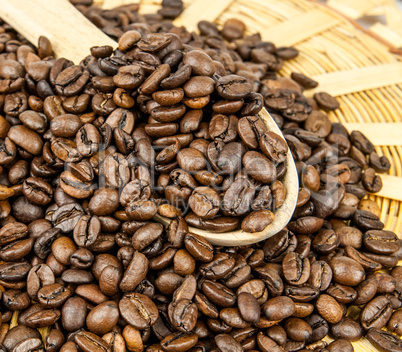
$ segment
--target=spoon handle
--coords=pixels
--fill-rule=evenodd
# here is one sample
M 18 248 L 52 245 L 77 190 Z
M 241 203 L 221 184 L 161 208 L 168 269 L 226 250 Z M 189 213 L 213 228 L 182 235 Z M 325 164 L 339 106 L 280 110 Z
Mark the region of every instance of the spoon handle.
M 65 57 L 73 61 L 77 64 L 86 56 L 90 54 L 90 47 L 100 45 L 111 45 L 114 49 L 118 44 L 111 39 L 82 15 L 68 0 L 0 0 L 0 17 L 12 26 L 33 44 L 37 45 L 39 37 L 42 35 L 48 37 L 52 44 L 56 57 Z

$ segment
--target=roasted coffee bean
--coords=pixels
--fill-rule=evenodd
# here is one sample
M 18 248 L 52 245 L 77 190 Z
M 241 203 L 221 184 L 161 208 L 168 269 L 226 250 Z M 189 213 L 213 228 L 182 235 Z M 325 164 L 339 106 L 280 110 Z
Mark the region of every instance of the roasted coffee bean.
M 340 284 L 348 286 L 354 286 L 358 284 L 364 280 L 365 276 L 365 272 L 362 266 L 356 261 L 350 258 L 341 256 L 339 257 L 335 257 L 330 260 L 329 263 L 333 272 L 334 281 Z
M 392 314 L 392 309 L 390 301 L 384 296 L 378 296 L 368 303 L 361 312 L 360 319 L 362 325 L 367 331 L 371 328 L 376 328 L 380 329 L 386 325 Z
M 240 313 L 243 319 L 248 322 L 253 323 L 257 323 L 260 319 L 260 308 L 258 303 L 255 297 L 251 294 L 247 292 L 243 292 L 238 295 L 237 302 Z
M 363 237 L 363 242 L 365 247 L 371 252 L 384 255 L 389 255 L 399 250 L 400 246 L 400 243 L 396 234 L 390 231 L 382 230 L 383 231 L 374 230 L 370 230 L 365 233 Z
M 301 73 L 296 72 L 292 72 L 291 74 L 291 78 L 295 81 L 302 85 L 305 89 L 312 89 L 318 86 L 318 82 L 317 82 Z
M 317 288 L 321 291 L 327 290 L 331 282 L 333 274 L 332 275 L 332 270 L 330 266 L 327 262 L 323 261 L 314 261 L 311 265 L 311 269 L 309 278 L 308 283 L 313 287 Z
M 391 167 L 387 158 L 376 153 L 372 143 L 359 132 L 349 132 L 318 109 L 330 110 L 340 106 L 328 93 L 316 93 L 313 99 L 302 96 L 303 88 L 315 87 L 317 83 L 302 74 L 292 73 L 293 79 L 281 77 L 275 72 L 298 51 L 261 41 L 260 35 L 245 36 L 246 26 L 237 19 L 228 19 L 221 28 L 202 20 L 198 36 L 165 20 L 177 17 L 183 9 L 181 0 L 165 0 L 158 14 L 145 15 L 138 23 L 138 4 L 102 12 L 85 0 L 72 2 L 98 27 L 115 39 L 120 38 L 118 51 L 109 46 L 92 47 L 91 54 L 77 66 L 65 59 L 53 60 L 51 43 L 40 37 L 38 50 L 30 46 L 6 24 L 0 25 L 0 50 L 5 58 L 0 64 L 1 89 L 0 105 L 6 118 L 0 117 L 0 184 L 0 259 L 0 282 L 4 307 L 0 340 L 7 350 L 45 349 L 37 332 L 23 325 L 38 327 L 54 325 L 46 339 L 46 351 L 180 351 L 239 350 L 284 351 L 309 350 L 352 351 L 349 340 L 357 340 L 366 329 L 386 326 L 397 332 L 399 298 L 401 289 L 397 269 L 392 274 L 367 272 L 393 268 L 400 257 L 400 242 L 391 231 L 383 231 L 379 207 L 363 197 L 382 188 L 381 178 L 375 172 L 386 172 Z M 187 226 L 218 233 L 234 231 L 261 232 L 271 224 L 286 198 L 285 186 L 287 142 L 294 157 L 301 185 L 296 211 L 286 228 L 260 244 L 242 247 L 215 247 Z M 265 106 L 287 139 L 267 129 L 262 119 L 257 115 Z M 349 305 L 358 305 L 361 312 L 359 323 L 344 315 Z M 157 214 L 174 220 L 166 228 L 150 219 Z M 13 310 L 22 310 L 17 326 L 7 331 Z M 328 345 L 322 340 L 329 331 L 338 340 Z M 385 344 L 382 331 L 375 339 Z
M 308 280 L 310 273 L 310 263 L 307 258 L 301 259 L 299 254 L 292 252 L 294 253 L 289 253 L 285 255 L 282 262 L 282 266 L 283 274 L 286 280 L 291 284 L 296 285 L 300 285 L 304 284 Z
M 102 335 L 112 330 L 112 329 L 116 324 L 118 320 L 119 316 L 119 312 L 118 307 L 116 303 L 112 301 L 101 303 L 101 304 L 93 308 L 86 318 L 86 324 L 89 330 L 95 334 Z
M 55 283 L 55 277 L 53 272 L 48 265 L 44 264 L 39 264 L 32 267 L 28 274 L 27 279 L 27 293 L 33 300 L 37 298 L 38 291 L 45 286 L 50 285 Z
M 230 307 L 234 305 L 236 300 L 236 295 L 229 289 L 223 285 L 219 283 L 208 280 L 205 280 L 202 284 L 202 289 L 204 293 L 207 297 L 209 299 L 214 303 L 220 306 L 225 307 Z
M 209 279 L 218 279 L 222 278 L 231 271 L 235 264 L 235 259 L 226 253 L 219 253 L 214 256 L 212 261 L 205 263 L 200 266 L 200 271 L 203 276 Z
M 354 351 L 353 345 L 347 340 L 343 339 L 339 339 L 337 340 L 332 342 L 327 346 L 327 350 L 331 352 L 343 351 L 352 352 Z
M 239 294 L 243 292 L 247 292 L 252 294 L 257 300 L 260 305 L 267 301 L 268 295 L 268 291 L 263 281 L 258 279 L 253 279 L 255 280 L 250 280 L 241 285 L 237 290 L 237 294 Z
M 74 240 L 77 245 L 81 247 L 85 247 L 90 246 L 94 244 L 101 231 L 101 224 L 99 219 L 97 216 L 83 215 L 78 221 L 74 228 L 73 234 L 74 236 Z
M 342 320 L 335 324 L 330 324 L 330 333 L 334 338 L 339 339 L 345 339 L 349 341 L 357 341 L 363 336 L 364 332 L 363 328 L 359 323 L 352 319 L 348 317 L 344 317 Z
M 128 266 L 125 271 L 119 286 L 122 291 L 125 292 L 133 291 L 138 284 L 146 277 L 148 269 L 148 260 L 146 256 L 140 252 L 136 251 L 133 256 Z
M 188 233 L 184 238 L 184 244 L 186 248 L 189 252 L 196 260 L 208 262 L 212 261 L 213 255 L 213 247 L 202 237 L 198 235 L 192 233 Z
M 259 182 L 269 184 L 276 180 L 276 170 L 274 164 L 268 159 L 260 153 L 254 151 L 250 151 L 245 153 L 242 160 L 245 168 L 247 172 L 251 177 Z
M 8 245 L 7 245 L 0 250 L 0 258 L 5 261 L 16 261 L 21 259 L 28 255 L 32 248 L 35 240 L 33 238 L 29 238 L 29 239 L 22 240 L 20 241 L 16 241 Z
M 4 225 L 0 230 L 0 244 L 2 247 L 7 244 L 12 243 L 12 242 L 23 238 L 27 236 L 28 234 L 28 228 L 25 224 L 17 222 L 11 222 L 9 223 Z
M 38 331 L 38 330 L 30 328 L 26 326 L 22 325 L 18 325 L 10 329 L 4 338 L 3 343 L 2 343 L 6 349 L 12 351 L 15 346 L 23 340 L 26 339 L 40 339 L 41 337 Z
M 68 331 L 75 331 L 80 329 L 85 326 L 85 321 L 87 314 L 87 309 L 85 300 L 79 297 L 70 297 L 64 304 L 61 311 L 62 317 L 61 321 L 64 328 Z
M 90 332 L 85 331 L 81 331 L 74 335 L 74 341 L 77 345 L 79 348 L 85 352 L 94 351 L 107 351 L 108 346 L 106 342 L 101 338 L 94 334 Z
M 51 220 L 55 228 L 60 229 L 62 233 L 67 233 L 72 231 L 80 218 L 83 214 L 83 210 L 81 206 L 77 203 L 69 203 L 58 208 L 53 212 L 51 216 Z
M 316 307 L 319 314 L 327 321 L 332 324 L 338 323 L 342 318 L 343 314 L 342 309 L 338 302 L 332 297 L 328 295 L 324 294 L 321 294 L 316 303 Z
M 255 232 L 260 232 L 262 231 L 273 222 L 274 218 L 274 214 L 271 211 L 267 210 L 257 210 L 259 211 L 254 211 L 252 212 L 244 218 L 241 224 L 242 231 L 254 233 Z
M 338 108 L 339 108 L 339 102 L 333 97 L 327 93 L 323 92 L 319 92 L 321 93 L 316 93 L 314 94 L 314 98 L 318 104 L 319 106 L 325 110 L 334 110 Z
M 28 351 L 34 351 L 43 352 L 45 351 L 45 347 L 43 346 L 42 341 L 38 338 L 27 338 L 22 341 L 16 345 L 13 349 L 13 351 L 17 352 Z
M 276 163 L 280 163 L 285 161 L 288 149 L 286 143 L 280 136 L 275 133 L 271 131 L 268 131 L 263 134 L 260 137 L 259 145 L 261 149 L 267 158 Z
M 27 152 L 33 155 L 38 155 L 41 153 L 43 146 L 43 142 L 41 138 L 38 133 L 22 125 L 20 125 L 11 127 L 8 133 L 8 138 L 18 146 L 25 150 Z M 7 145 L 4 146 L 7 147 Z
M 293 340 L 296 341 L 303 342 L 311 338 L 313 332 L 311 327 L 308 323 L 301 319 L 291 317 L 293 318 L 288 318 L 285 322 L 284 327 L 288 337 Z
M 359 229 L 364 231 L 371 230 L 382 230 L 384 226 L 384 224 L 380 221 L 379 217 L 372 213 L 364 210 L 357 210 L 353 216 L 353 220 L 355 224 Z
M 232 183 L 226 192 L 222 200 L 222 207 L 225 212 L 230 215 L 234 216 L 245 215 L 250 209 L 252 200 L 253 200 L 255 192 L 255 187 L 251 181 L 246 178 L 239 178 Z
M 360 253 L 355 249 L 349 246 L 345 248 L 345 254 L 356 261 L 360 264 L 361 264 L 364 269 L 368 271 L 372 271 L 379 270 L 383 267 L 378 263 L 365 256 L 364 254 Z
M 35 328 L 40 328 L 54 324 L 60 317 L 61 314 L 59 310 L 54 309 L 50 309 L 48 310 L 42 310 L 36 313 L 34 313 L 28 316 L 25 321 L 25 324 L 30 327 Z
M 41 304 L 46 307 L 51 308 L 55 308 L 59 307 L 71 296 L 72 292 L 68 289 L 60 284 L 56 283 L 45 286 L 38 291 L 38 299 Z
M 27 262 L 22 261 L 20 262 L 3 262 L 0 266 L 0 280 L 4 281 L 5 282 L 17 282 L 25 279 L 27 276 L 31 268 L 31 265 Z
M 243 349 L 239 342 L 234 339 L 231 335 L 227 334 L 219 334 L 214 337 L 214 339 L 219 349 L 223 352 L 230 352 L 228 351 L 238 352 L 243 351 Z
M 142 294 L 136 293 L 131 293 L 123 296 L 119 303 L 119 308 L 121 316 L 131 325 L 136 328 L 142 330 L 154 325 L 159 315 L 157 308 L 153 302 L 146 296 Z
M 162 349 L 168 352 L 176 351 L 179 352 L 183 352 L 187 351 L 193 347 L 198 341 L 198 336 L 194 333 L 190 333 L 176 332 L 172 334 L 165 337 L 161 342 Z
M 340 239 L 338 235 L 335 231 L 327 229 L 325 230 L 321 230 L 314 238 L 312 242 L 312 245 L 315 250 L 320 253 L 325 254 L 329 253 L 333 251 L 338 247 L 340 243 Z
M 282 320 L 294 314 L 295 308 L 294 302 L 288 297 L 280 296 L 281 297 L 276 297 L 268 300 L 262 307 L 262 311 L 263 311 L 267 319 L 272 320 L 270 321 Z
M 218 80 L 217 85 L 217 90 L 218 94 L 222 96 L 224 99 L 231 100 L 236 100 L 245 98 L 251 91 L 251 86 L 246 79 L 240 76 L 232 75 L 227 75 L 229 76 L 222 77 Z
M 369 341 L 377 348 L 381 351 L 397 351 L 402 349 L 402 345 L 401 340 L 398 336 L 396 336 L 389 332 L 387 332 L 378 328 L 373 328 L 368 331 L 366 336 Z

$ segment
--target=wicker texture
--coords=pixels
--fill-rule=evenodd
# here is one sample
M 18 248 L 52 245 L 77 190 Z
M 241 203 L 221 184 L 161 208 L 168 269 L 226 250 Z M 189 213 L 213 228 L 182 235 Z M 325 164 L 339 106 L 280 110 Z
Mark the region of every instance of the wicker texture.
M 184 25 L 191 30 L 197 30 L 197 22 L 202 19 L 213 21 L 221 25 L 229 18 L 239 18 L 246 24 L 248 33 L 260 32 L 264 40 L 271 40 L 278 46 L 293 45 L 301 52 L 297 58 L 286 62 L 280 72 L 283 76 L 289 76 L 294 71 L 301 72 L 312 77 L 321 83 L 316 90 L 324 90 L 338 97 L 341 104 L 340 109 L 329 113 L 330 119 L 344 123 L 349 130 L 358 129 L 367 135 L 375 145 L 378 153 L 389 158 L 392 165 L 388 175 L 382 175 L 384 187 L 377 195 L 371 197 L 381 207 L 381 219 L 386 224 L 386 228 L 394 231 L 402 237 L 402 70 L 402 57 L 392 53 L 398 51 L 400 40 L 398 20 L 402 15 L 392 0 L 330 0 L 327 7 L 315 1 L 294 0 L 186 0 L 184 13 L 174 22 L 178 25 Z M 366 31 L 360 30 L 353 19 L 366 15 L 384 15 L 391 25 L 387 26 L 378 23 Z M 140 5 L 140 13 L 154 13 L 161 7 L 161 0 L 141 0 Z M 99 5 L 108 8 L 133 2 L 129 0 L 95 0 Z M 315 91 L 308 91 L 304 93 L 311 96 Z M 383 37 L 391 32 L 388 38 Z
M 205 1 L 194 0 L 176 23 L 194 26 L 197 21 L 193 18 L 187 19 L 185 12 L 198 13 L 197 19 L 207 19 L 222 24 L 228 19 L 234 17 L 239 18 L 245 22 L 249 33 L 260 31 L 265 40 L 271 40 L 278 45 L 293 45 L 300 50 L 300 54 L 296 59 L 286 62 L 280 73 L 288 77 L 292 71 L 301 72 L 313 77 L 321 83 L 318 89 L 326 90 L 337 96 L 342 108 L 329 114 L 331 120 L 354 125 L 346 126 L 350 129 L 359 129 L 372 139 L 379 154 L 388 156 L 392 164 L 389 174 L 383 177 L 384 185 L 383 190 L 377 195 L 372 197 L 381 207 L 381 218 L 385 223 L 387 228 L 402 235 L 402 161 L 402 138 L 398 132 L 402 130 L 402 58 L 389 52 L 388 46 L 358 29 L 340 14 L 317 3 L 297 0 L 248 0 L 226 1 L 225 11 L 212 14 L 210 8 L 204 15 Z M 389 138 L 389 131 L 395 131 L 394 138 Z M 142 11 L 146 12 L 148 6 L 141 4 Z M 361 13 L 371 8 L 361 1 L 365 8 Z M 381 123 L 373 128 L 369 123 Z M 389 126 L 390 122 L 397 124 Z
M 379 155 L 385 155 L 390 159 L 392 166 L 388 175 L 382 175 L 384 186 L 382 191 L 371 198 L 377 202 L 381 210 L 381 218 L 386 228 L 395 231 L 402 239 L 402 57 L 391 53 L 400 43 L 390 44 L 388 36 L 385 40 L 377 31 L 369 33 L 360 30 L 348 19 L 359 17 L 377 8 L 379 4 L 385 6 L 392 6 L 391 1 L 332 0 L 330 4 L 334 10 L 314 2 L 298 0 L 219 0 L 219 6 L 217 0 L 194 0 L 186 3 L 186 9 L 176 23 L 195 29 L 197 21 L 204 19 L 222 24 L 229 18 L 240 18 L 246 25 L 249 33 L 260 32 L 264 40 L 272 40 L 277 46 L 286 45 L 294 45 L 301 53 L 296 59 L 286 62 L 280 73 L 287 77 L 294 71 L 301 72 L 312 77 L 321 83 L 318 89 L 326 90 L 338 97 L 341 108 L 328 114 L 333 122 L 338 121 L 347 125 L 348 129 L 358 129 L 371 138 Z M 360 352 L 377 351 L 365 338 L 354 343 L 355 350 Z M 159 8 L 160 1 L 142 1 L 140 9 L 144 14 Z M 358 307 L 348 313 L 356 317 L 359 313 Z M 383 35 L 393 30 L 384 26 Z M 393 39 L 400 37 L 395 31 Z M 392 16 L 396 27 L 396 16 Z M 393 12 L 388 10 L 388 17 Z
M 326 6 L 315 1 L 299 0 L 186 0 L 185 11 L 174 23 L 195 30 L 198 20 L 207 20 L 222 24 L 229 18 L 239 18 L 246 24 L 248 33 L 260 32 L 264 40 L 272 41 L 278 46 L 292 45 L 299 49 L 300 55 L 295 59 L 286 62 L 280 73 L 289 77 L 292 71 L 301 72 L 312 77 L 320 82 L 319 90 L 325 90 L 337 96 L 341 105 L 340 109 L 329 113 L 330 120 L 344 123 L 349 130 L 358 129 L 367 135 L 373 142 L 379 155 L 387 155 L 392 165 L 388 175 L 382 175 L 384 185 L 383 190 L 376 195 L 369 196 L 380 206 L 382 220 L 385 224 L 385 228 L 396 232 L 402 239 L 402 57 L 392 53 L 402 53 L 402 14 L 397 8 L 393 0 L 329 0 Z M 354 20 L 364 15 L 385 15 L 386 25 L 377 23 L 367 31 L 360 28 Z M 140 13 L 154 13 L 160 8 L 161 0 L 142 0 L 140 4 Z M 377 351 L 365 338 L 354 343 L 355 351 L 364 352 Z M 108 8 L 133 2 L 129 0 L 95 0 L 99 5 Z M 359 313 L 359 308 L 355 307 L 348 313 L 356 317 Z

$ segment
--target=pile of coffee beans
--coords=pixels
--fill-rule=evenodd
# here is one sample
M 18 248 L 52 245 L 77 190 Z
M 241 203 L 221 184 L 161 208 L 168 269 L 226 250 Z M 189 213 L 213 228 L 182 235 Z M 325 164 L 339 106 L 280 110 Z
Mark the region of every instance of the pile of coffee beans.
M 284 60 L 297 56 L 294 48 L 276 48 L 274 44 L 262 41 L 259 35 L 245 36 L 243 22 L 229 19 L 221 30 L 209 22 L 199 22 L 201 36 L 176 27 L 163 18 L 175 18 L 182 9 L 181 1 L 170 0 L 157 15 L 139 16 L 137 4 L 103 12 L 88 1 L 74 2 L 81 11 L 108 34 L 119 40 L 119 48 L 97 47 L 78 66 L 65 59 L 53 59 L 51 43 L 43 37 L 35 49 L 6 23 L 0 26 L 0 260 L 1 310 L 0 351 L 124 352 L 283 351 L 353 352 L 352 342 L 366 336 L 380 351 L 401 351 L 402 270 L 397 265 L 402 256 L 400 241 L 394 232 L 383 230 L 378 205 L 365 196 L 382 188 L 379 173 L 389 170 L 389 161 L 376 153 L 373 145 L 358 131 L 349 134 L 341 124 L 331 123 L 325 111 L 339 107 L 336 99 L 325 93 L 317 93 L 312 100 L 303 96 L 303 90 L 315 87 L 316 82 L 297 72 L 289 79 L 276 75 Z M 300 187 L 296 211 L 287 227 L 266 241 L 243 247 L 215 247 L 189 230 L 189 225 L 222 232 L 238 226 L 241 207 L 252 211 L 242 225 L 257 231 L 261 221 L 269 221 L 285 190 L 278 179 L 286 172 L 283 162 L 287 150 L 283 140 L 265 129 L 255 114 L 265 105 L 282 130 L 297 165 Z M 151 220 L 156 211 L 172 219 L 168 228 Z M 336 340 L 329 344 L 322 339 L 328 334 Z

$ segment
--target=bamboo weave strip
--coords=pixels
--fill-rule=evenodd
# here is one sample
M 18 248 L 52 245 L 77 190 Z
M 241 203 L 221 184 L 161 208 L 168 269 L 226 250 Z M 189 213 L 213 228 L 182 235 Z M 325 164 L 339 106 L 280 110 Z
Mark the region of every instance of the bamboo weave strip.
M 343 95 L 360 91 L 373 89 L 395 84 L 402 83 L 402 62 L 398 62 L 388 64 L 378 65 L 350 70 L 340 71 L 312 77 L 319 82 L 319 86 L 315 89 L 307 92 L 308 94 L 312 94 L 317 91 L 326 91 L 335 96 Z
M 401 145 L 402 139 L 402 122 L 396 123 L 387 123 L 384 122 L 380 123 L 344 123 L 345 126 L 349 132 L 356 130 L 361 131 L 374 145 L 379 146 L 396 146 Z
M 193 31 L 197 30 L 197 22 L 203 20 L 214 21 L 218 15 L 224 11 L 234 0 L 196 0 L 191 3 L 183 12 L 179 18 L 173 22 L 178 26 L 185 26 L 189 31 Z

